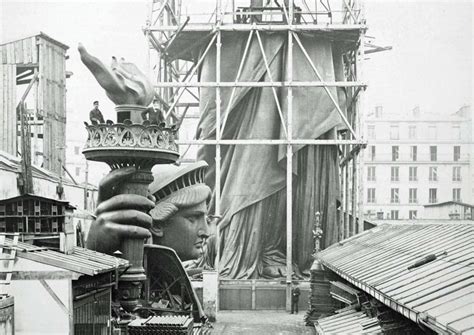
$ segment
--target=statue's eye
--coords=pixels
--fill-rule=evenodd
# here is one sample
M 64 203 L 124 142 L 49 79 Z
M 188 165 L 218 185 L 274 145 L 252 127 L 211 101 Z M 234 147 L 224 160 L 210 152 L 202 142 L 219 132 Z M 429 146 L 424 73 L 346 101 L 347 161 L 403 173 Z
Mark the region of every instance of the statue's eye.
M 204 216 L 201 214 L 192 214 L 194 215 L 190 215 L 186 217 L 189 221 L 193 223 L 198 221 Z
M 187 219 L 192 222 L 196 221 L 198 218 L 198 216 L 196 215 L 191 215 L 187 216 Z

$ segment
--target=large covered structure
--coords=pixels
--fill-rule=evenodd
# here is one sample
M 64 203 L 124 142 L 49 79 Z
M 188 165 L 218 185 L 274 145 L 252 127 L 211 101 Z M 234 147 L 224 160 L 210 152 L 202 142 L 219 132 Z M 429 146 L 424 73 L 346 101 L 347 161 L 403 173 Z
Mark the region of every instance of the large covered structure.
M 192 12 L 192 5 L 168 0 L 153 0 L 144 32 L 149 43 L 149 65 L 156 81 L 156 95 L 166 116 L 181 127 L 180 138 L 183 160 L 204 159 L 211 165 L 206 182 L 214 189 L 210 213 L 221 217 L 216 234 L 216 265 L 222 278 L 237 279 L 286 276 L 287 298 L 293 276 L 308 269 L 312 262 L 313 234 L 316 212 L 322 213 L 323 247 L 362 231 L 362 214 L 358 165 L 358 153 L 365 144 L 361 136 L 362 108 L 362 93 L 366 86 L 362 79 L 364 54 L 374 50 L 365 50 L 366 26 L 361 3 L 357 1 L 342 1 L 336 11 L 326 2 L 310 4 L 293 1 L 267 3 L 256 1 L 238 3 L 234 1 L 225 3 L 219 0 L 205 14 L 205 5 L 199 7 L 199 12 Z

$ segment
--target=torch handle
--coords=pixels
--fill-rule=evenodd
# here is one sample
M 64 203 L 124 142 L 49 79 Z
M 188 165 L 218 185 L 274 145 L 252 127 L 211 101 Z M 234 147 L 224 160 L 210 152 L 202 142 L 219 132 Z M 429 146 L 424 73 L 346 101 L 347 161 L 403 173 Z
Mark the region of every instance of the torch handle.
M 144 238 L 127 238 L 122 241 L 121 250 L 123 254 L 123 258 L 129 260 L 130 266 L 119 279 L 119 292 L 121 305 L 125 310 L 132 311 L 138 305 L 138 301 L 143 283 L 146 279 L 145 270 L 143 266 Z M 118 194 L 135 194 L 145 196 L 148 194 L 148 186 L 153 180 L 153 176 L 150 170 L 139 169 L 129 179 L 121 184 Z

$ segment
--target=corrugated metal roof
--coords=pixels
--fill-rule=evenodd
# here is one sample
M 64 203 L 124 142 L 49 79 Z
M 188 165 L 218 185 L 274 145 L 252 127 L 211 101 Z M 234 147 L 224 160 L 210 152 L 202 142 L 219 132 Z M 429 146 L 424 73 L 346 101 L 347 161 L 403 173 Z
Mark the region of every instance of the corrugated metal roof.
M 354 309 L 343 311 L 331 316 L 319 319 L 315 323 L 315 327 L 318 334 L 382 334 L 382 330 L 376 318 L 370 318 L 365 313 Z
M 434 330 L 442 330 L 454 333 L 474 332 L 474 224 L 384 224 L 336 244 L 321 252 L 318 257 L 322 264 L 383 303 L 412 320 L 426 325 Z M 438 255 L 437 259 L 410 270 L 407 268 L 432 253 Z
M 66 254 L 25 243 L 18 242 L 17 248 L 17 257 L 25 258 L 45 264 L 87 275 L 94 275 L 111 271 L 117 268 L 126 268 L 130 263 L 126 260 L 84 248 L 74 247 L 72 253 Z M 12 246 L 12 239 L 5 239 L 5 244 L 0 247 Z

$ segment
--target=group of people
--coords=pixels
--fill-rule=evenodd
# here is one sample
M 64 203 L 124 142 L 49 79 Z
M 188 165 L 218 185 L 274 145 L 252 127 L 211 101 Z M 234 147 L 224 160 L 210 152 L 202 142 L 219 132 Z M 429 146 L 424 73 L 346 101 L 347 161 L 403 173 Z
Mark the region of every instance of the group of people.
M 153 105 L 149 107 L 144 111 L 142 112 L 141 116 L 144 121 L 148 120 L 152 124 L 159 124 L 164 121 L 163 111 L 160 107 L 160 102 L 156 99 L 153 100 Z M 105 122 L 103 115 L 99 108 L 99 101 L 93 101 L 93 109 L 89 113 L 89 119 L 93 125 L 104 124 Z

